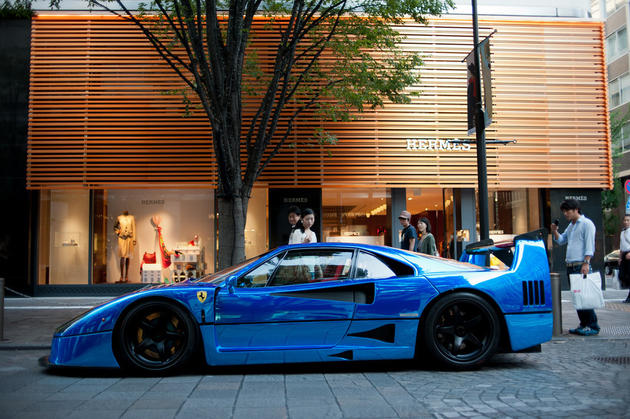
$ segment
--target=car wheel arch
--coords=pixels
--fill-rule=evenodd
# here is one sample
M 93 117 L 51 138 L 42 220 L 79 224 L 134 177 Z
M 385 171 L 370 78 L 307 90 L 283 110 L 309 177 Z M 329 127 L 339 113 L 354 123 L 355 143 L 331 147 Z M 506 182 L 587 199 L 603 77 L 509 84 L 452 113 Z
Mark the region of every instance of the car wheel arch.
M 420 331 L 424 328 L 427 315 L 435 304 L 442 299 L 450 295 L 460 293 L 469 293 L 480 297 L 486 301 L 494 310 L 499 319 L 500 329 L 499 351 L 507 352 L 511 351 L 511 346 L 509 336 L 509 331 L 505 319 L 505 315 L 501 308 L 491 296 L 484 292 L 474 288 L 456 288 L 438 294 L 428 302 L 420 314 L 420 318 L 416 340 L 416 353 L 422 348 L 421 341 L 421 335 Z
M 195 344 L 193 350 L 193 357 L 197 358 L 201 356 L 203 351 L 203 347 L 202 336 L 199 323 L 195 317 L 190 311 L 190 308 L 181 302 L 175 299 L 160 295 L 156 296 L 146 296 L 133 301 L 124 308 L 119 315 L 114 325 L 112 332 L 112 350 L 115 355 L 118 350 L 116 342 L 118 341 L 117 336 L 121 331 L 121 324 L 123 320 L 127 315 L 131 311 L 142 304 L 149 302 L 158 302 L 172 304 L 176 306 L 184 312 L 189 318 L 191 320 L 194 327 L 195 338 L 194 340 Z

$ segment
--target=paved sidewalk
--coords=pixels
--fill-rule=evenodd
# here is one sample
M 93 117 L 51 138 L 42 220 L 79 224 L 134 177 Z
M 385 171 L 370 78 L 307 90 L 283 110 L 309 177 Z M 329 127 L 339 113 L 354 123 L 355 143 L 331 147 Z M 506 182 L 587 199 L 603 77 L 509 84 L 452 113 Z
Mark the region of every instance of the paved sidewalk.
M 56 328 L 67 321 L 99 304 L 111 299 L 111 297 L 35 297 L 31 298 L 5 298 L 5 311 L 4 315 L 5 321 L 4 336 L 5 340 L 0 342 L 0 349 L 35 349 L 50 348 L 52 336 Z
M 199 364 L 182 375 L 171 377 L 131 377 L 118 370 L 76 369 L 46 370 L 38 364 L 38 359 L 47 354 L 54 328 L 90 307 L 107 300 L 103 298 L 39 298 L 6 300 L 7 335 L 11 340 L 0 345 L 0 418 L 30 419 L 167 418 L 187 419 L 208 418 L 309 418 L 498 418 L 565 417 L 630 418 L 630 332 L 630 305 L 622 304 L 626 291 L 606 291 L 606 308 L 598 310 L 603 333 L 596 337 L 564 335 L 542 345 L 542 353 L 498 354 L 481 370 L 464 372 L 443 371 L 427 364 L 418 368 L 408 361 L 281 365 L 211 368 Z M 569 292 L 563 292 L 564 331 L 576 324 L 577 317 L 571 305 Z M 42 349 L 26 350 L 30 344 Z

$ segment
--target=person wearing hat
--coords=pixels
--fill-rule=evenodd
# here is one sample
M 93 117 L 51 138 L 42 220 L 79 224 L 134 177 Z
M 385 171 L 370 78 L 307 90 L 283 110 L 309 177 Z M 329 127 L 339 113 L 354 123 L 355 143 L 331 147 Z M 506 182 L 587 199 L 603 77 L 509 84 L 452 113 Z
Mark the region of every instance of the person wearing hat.
M 398 218 L 400 223 L 403 228 L 400 234 L 400 238 L 401 248 L 405 250 L 414 250 L 415 243 L 416 239 L 416 232 L 413 226 L 410 224 L 411 216 L 410 212 L 403 210 L 400 214 Z

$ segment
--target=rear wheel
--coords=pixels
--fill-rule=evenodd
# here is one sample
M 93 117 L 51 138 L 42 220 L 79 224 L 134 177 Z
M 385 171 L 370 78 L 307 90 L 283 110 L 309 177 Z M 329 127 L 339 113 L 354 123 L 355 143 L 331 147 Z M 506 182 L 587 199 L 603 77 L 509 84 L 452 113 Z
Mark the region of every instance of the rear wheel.
M 478 367 L 490 358 L 496 351 L 500 338 L 500 324 L 498 316 L 493 307 L 484 299 L 474 294 L 468 293 L 454 293 L 446 296 L 437 302 L 430 310 L 425 320 L 422 335 L 427 352 L 440 363 L 448 367 L 456 369 L 466 369 Z
M 173 303 L 162 301 L 147 301 L 137 305 L 125 314 L 114 333 L 115 354 L 121 366 L 138 372 L 155 373 L 169 373 L 179 370 L 190 361 L 196 347 L 197 335 L 195 324 L 186 311 Z

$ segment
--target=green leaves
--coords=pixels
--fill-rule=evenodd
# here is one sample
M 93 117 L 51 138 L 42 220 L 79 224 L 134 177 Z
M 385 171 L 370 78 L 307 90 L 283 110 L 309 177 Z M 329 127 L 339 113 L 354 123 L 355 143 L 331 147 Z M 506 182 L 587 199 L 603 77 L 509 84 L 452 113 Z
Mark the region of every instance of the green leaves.
M 31 1 L 27 0 L 16 0 L 12 1 L 6 0 L 0 5 L 0 19 L 31 19 L 34 13 L 31 7 Z

